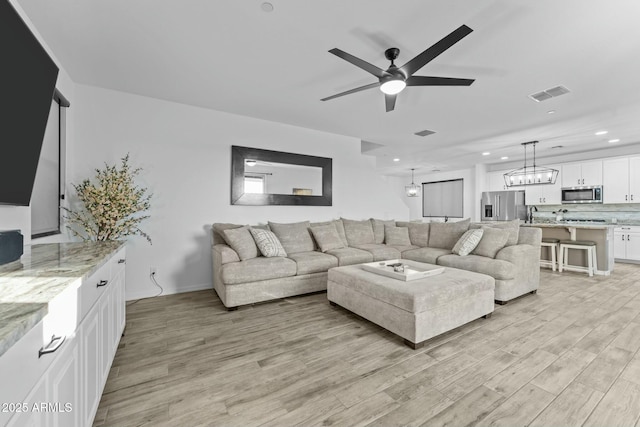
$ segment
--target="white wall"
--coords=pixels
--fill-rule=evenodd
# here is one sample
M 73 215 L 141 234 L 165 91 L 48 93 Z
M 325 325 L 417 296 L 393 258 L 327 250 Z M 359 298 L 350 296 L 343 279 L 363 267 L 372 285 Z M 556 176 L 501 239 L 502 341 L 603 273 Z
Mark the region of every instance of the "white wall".
M 414 182 L 419 185 L 424 182 L 428 182 L 459 179 L 463 179 L 464 204 L 463 206 L 464 218 L 471 218 L 472 221 L 479 221 L 479 202 L 477 184 L 477 176 L 476 167 L 467 169 L 426 174 L 416 174 Z M 422 194 L 418 197 L 406 197 L 405 192 L 405 186 L 411 182 L 411 177 L 403 178 L 394 177 L 389 179 L 393 181 L 396 192 L 409 209 L 410 220 L 423 220 L 424 222 L 439 221 L 443 221 L 445 218 L 422 218 Z M 451 221 L 457 221 L 457 218 L 452 218 Z
M 31 212 L 30 207 L 6 206 L 0 204 L 0 230 L 20 229 L 24 237 L 24 241 L 25 245 L 31 243 Z M 70 102 L 73 108 L 74 100 L 74 84 L 67 73 L 62 66 L 46 43 L 37 31 L 16 0 L 9 0 L 30 29 L 60 69 L 57 80 L 56 86 L 60 91 Z M 67 112 L 67 125 L 73 121 L 73 112 L 70 108 Z M 69 125 L 67 128 L 67 141 L 73 140 L 73 131 Z M 54 237 L 46 240 L 51 241 L 58 237 Z M 39 239 L 38 242 L 45 241 Z
M 93 174 L 93 169 L 102 166 L 104 162 L 115 163 L 129 151 L 132 165 L 144 168 L 140 179 L 154 194 L 150 219 L 142 227 L 153 238 L 153 246 L 140 237 L 131 238 L 128 245 L 127 282 L 127 299 L 153 296 L 157 292 L 148 278 L 150 265 L 159 268 L 156 277 L 169 293 L 212 287 L 212 268 L 209 227 L 212 222 L 255 223 L 270 221 L 284 222 L 325 220 L 341 216 L 352 218 L 408 218 L 409 211 L 391 185 L 374 170 L 374 158 L 360 154 L 360 140 L 322 132 L 83 85 L 77 85 L 74 99 L 75 121 L 75 138 L 69 149 L 68 181 L 76 183 Z M 333 158 L 333 207 L 292 206 L 230 206 L 230 180 L 231 144 Z

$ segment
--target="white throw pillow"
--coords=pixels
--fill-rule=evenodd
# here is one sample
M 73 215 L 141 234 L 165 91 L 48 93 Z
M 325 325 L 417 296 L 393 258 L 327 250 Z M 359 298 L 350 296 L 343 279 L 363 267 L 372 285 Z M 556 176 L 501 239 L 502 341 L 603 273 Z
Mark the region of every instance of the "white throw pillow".
M 484 229 L 472 229 L 465 232 L 459 240 L 457 241 L 451 252 L 460 256 L 465 256 L 472 252 L 477 246 L 480 242 L 482 238 L 484 233 Z
M 287 253 L 286 252 L 276 235 L 271 231 L 262 229 L 250 228 L 249 230 L 253 237 L 260 252 L 266 257 L 286 257 Z

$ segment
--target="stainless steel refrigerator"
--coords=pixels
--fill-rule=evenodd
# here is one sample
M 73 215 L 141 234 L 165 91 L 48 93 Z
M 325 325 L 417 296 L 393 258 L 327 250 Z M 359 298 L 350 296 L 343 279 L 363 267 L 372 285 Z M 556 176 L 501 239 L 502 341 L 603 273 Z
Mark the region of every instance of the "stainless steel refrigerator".
M 525 203 L 525 191 L 509 191 L 483 192 L 481 202 L 481 217 L 482 221 L 504 221 L 518 219 L 526 220 L 527 214 L 527 209 Z

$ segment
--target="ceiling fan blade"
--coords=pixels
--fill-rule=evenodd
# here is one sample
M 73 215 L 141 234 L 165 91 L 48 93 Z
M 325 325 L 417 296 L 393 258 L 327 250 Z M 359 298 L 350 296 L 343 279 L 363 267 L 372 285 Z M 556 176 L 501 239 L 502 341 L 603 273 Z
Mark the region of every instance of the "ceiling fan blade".
M 345 60 L 362 69 L 379 78 L 381 78 L 389 74 L 386 71 L 375 66 L 363 60 L 341 50 L 337 48 L 329 50 L 329 52 Z
M 406 80 L 407 86 L 469 86 L 476 80 L 472 79 L 456 78 L 443 77 L 421 76 L 412 76 Z
M 473 30 L 466 25 L 462 25 L 439 41 L 412 59 L 400 68 L 407 76 L 411 76 L 418 70 L 448 49 L 463 38 L 472 32 Z
M 378 82 L 374 83 L 363 86 L 346 91 L 321 99 L 321 101 L 327 101 L 335 98 L 354 93 L 372 88 L 379 87 L 381 83 Z
M 389 112 L 394 110 L 396 101 L 397 95 L 391 95 L 385 94 L 385 100 L 386 112 Z

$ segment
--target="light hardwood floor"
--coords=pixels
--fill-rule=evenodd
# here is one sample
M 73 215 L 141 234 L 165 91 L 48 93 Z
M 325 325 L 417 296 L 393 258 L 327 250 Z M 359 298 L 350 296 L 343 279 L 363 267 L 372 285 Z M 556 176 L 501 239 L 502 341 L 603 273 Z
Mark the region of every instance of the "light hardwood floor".
M 525 426 L 640 426 L 640 265 L 617 264 L 613 276 L 589 278 L 583 274 L 543 270 L 539 292 L 497 307 L 491 319 L 480 319 L 427 342 L 423 349 L 411 350 L 397 336 L 342 309 L 328 305 L 325 293 L 303 296 L 226 311 L 213 291 L 201 291 L 143 300 L 127 307 L 127 328 L 115 358 L 95 422 L 95 426 L 209 426 L 283 426 L 298 425 L 349 426 L 440 425 Z

